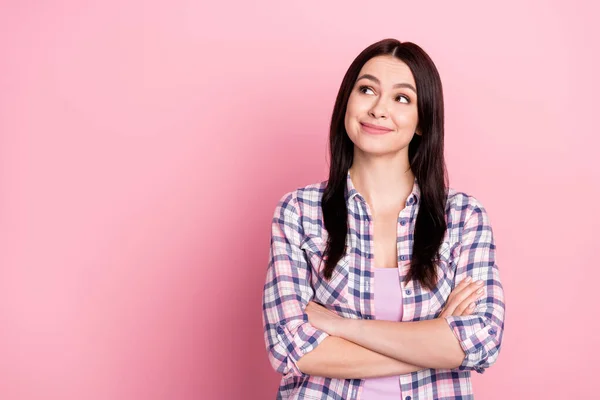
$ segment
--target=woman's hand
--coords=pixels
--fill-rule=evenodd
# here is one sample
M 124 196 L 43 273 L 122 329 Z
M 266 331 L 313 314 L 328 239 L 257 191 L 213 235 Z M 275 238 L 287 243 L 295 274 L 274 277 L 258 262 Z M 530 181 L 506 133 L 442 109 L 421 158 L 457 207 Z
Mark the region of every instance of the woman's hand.
M 464 316 L 469 315 L 475 310 L 475 301 L 484 296 L 484 290 L 483 281 L 471 282 L 471 278 L 468 277 L 457 285 L 450 295 L 446 303 L 446 304 L 438 318 L 444 318 L 448 316 Z
M 307 305 L 305 309 L 309 319 L 310 324 L 316 328 L 322 330 L 331 335 L 336 336 L 337 329 L 339 325 L 344 319 L 343 317 L 317 303 L 310 301 Z

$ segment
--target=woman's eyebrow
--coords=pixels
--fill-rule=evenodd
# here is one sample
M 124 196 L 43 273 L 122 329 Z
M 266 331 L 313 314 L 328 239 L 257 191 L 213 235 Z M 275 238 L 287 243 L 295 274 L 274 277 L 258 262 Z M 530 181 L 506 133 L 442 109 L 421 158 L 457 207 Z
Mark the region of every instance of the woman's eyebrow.
M 400 88 L 402 87 L 410 89 L 416 94 L 417 92 L 415 88 L 412 85 L 408 83 L 398 83 L 394 85 L 393 84 L 393 88 Z M 375 76 L 368 74 L 364 74 L 358 78 L 357 81 L 364 78 L 364 79 L 368 79 L 380 84 L 380 82 Z

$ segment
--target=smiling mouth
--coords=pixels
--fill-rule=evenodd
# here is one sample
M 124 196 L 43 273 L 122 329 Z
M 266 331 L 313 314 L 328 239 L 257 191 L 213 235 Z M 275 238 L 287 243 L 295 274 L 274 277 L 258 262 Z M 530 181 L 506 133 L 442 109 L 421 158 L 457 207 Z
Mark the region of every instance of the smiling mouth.
M 361 127 L 362 130 L 369 134 L 373 134 L 378 135 L 385 134 L 391 132 L 392 130 L 388 128 L 378 127 L 372 126 L 374 125 L 369 125 L 362 123 L 360 123 Z

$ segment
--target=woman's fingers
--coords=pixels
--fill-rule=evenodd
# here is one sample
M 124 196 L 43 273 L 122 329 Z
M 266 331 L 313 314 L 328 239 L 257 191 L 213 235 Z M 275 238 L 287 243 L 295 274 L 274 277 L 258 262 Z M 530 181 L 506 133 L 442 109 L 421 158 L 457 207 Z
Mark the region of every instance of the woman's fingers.
M 440 317 L 450 316 L 454 310 L 456 306 L 454 300 L 458 294 L 468 287 L 472 279 L 471 277 L 467 277 L 467 278 L 463 280 L 457 285 L 456 285 L 454 289 L 449 296 L 444 307 L 441 312 Z
M 461 281 L 454 289 L 451 293 L 448 299 L 448 303 L 449 302 L 455 297 L 457 293 L 461 293 L 460 292 L 467 287 L 468 287 L 471 282 L 472 278 L 471 277 L 467 277 L 467 278 Z
M 472 293 L 461 302 L 456 308 L 453 314 L 458 316 L 463 315 L 470 315 L 474 311 L 475 307 L 475 302 L 484 296 L 485 291 L 483 287 L 479 287 L 477 290 Z
M 459 283 L 452 292 L 449 297 L 445 306 L 440 315 L 440 317 L 444 317 L 452 315 L 462 315 L 465 309 L 468 309 L 469 305 L 472 301 L 470 296 L 475 296 L 476 300 L 478 295 L 474 295 L 483 285 L 483 281 L 471 282 L 467 278 Z M 458 306 L 461 308 L 457 310 Z

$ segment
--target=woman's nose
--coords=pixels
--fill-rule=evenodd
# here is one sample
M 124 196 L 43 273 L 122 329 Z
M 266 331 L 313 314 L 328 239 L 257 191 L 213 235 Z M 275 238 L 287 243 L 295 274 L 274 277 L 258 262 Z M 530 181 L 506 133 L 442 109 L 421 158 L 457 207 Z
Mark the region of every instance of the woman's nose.
M 376 119 L 382 118 L 386 118 L 388 113 L 386 107 L 381 98 L 373 105 L 373 106 L 369 112 L 370 116 Z
M 369 113 L 371 117 L 375 118 L 373 119 L 385 118 L 387 117 L 387 113 L 383 110 L 380 108 L 372 108 Z

